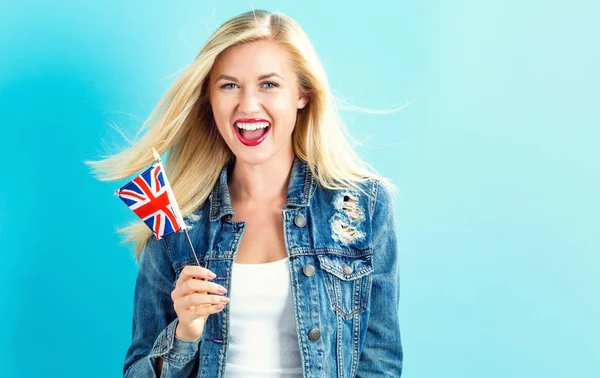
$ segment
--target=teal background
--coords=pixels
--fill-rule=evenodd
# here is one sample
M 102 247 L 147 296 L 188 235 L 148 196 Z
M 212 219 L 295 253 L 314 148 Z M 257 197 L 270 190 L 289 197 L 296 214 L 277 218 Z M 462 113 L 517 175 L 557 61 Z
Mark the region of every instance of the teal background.
M 600 341 L 599 141 L 599 3 L 590 1 L 549 2 L 535 1 L 371 1 L 364 3 L 341 1 L 154 1 L 103 2 L 41 1 L 0 2 L 0 150 L 3 160 L 0 190 L 0 275 L 3 331 L 0 346 L 0 377 L 120 377 L 125 352 L 130 342 L 133 293 L 137 269 L 130 249 L 114 231 L 135 218 L 112 193 L 123 182 L 96 182 L 82 162 L 124 146 L 123 139 L 108 124 L 116 124 L 133 135 L 174 79 L 174 73 L 189 63 L 210 33 L 225 20 L 252 7 L 283 11 L 297 20 L 313 41 L 337 95 L 360 107 L 386 109 L 409 105 L 392 114 L 368 114 L 352 111 L 342 112 L 353 134 L 366 143 L 358 152 L 399 186 L 400 196 L 395 205 L 401 267 L 401 320 L 405 358 L 404 378 L 600 377 Z

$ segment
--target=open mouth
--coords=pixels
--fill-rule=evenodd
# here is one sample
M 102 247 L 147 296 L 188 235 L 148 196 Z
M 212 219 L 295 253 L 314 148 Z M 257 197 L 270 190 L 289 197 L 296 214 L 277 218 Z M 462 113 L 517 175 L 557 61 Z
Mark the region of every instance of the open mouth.
M 244 145 L 249 146 L 255 146 L 259 144 L 264 141 L 269 133 L 272 125 L 268 122 L 253 122 L 251 123 L 235 123 L 234 128 L 235 132 L 238 138 Z

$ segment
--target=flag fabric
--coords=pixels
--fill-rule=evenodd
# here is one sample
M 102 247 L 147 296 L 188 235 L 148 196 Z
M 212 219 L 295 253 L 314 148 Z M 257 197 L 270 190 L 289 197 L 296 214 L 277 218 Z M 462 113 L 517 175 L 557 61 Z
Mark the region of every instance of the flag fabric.
M 160 160 L 158 160 L 151 167 L 115 192 L 120 198 L 153 232 L 157 240 L 162 238 L 167 235 L 185 229 L 185 224 L 182 219 L 181 215 Z

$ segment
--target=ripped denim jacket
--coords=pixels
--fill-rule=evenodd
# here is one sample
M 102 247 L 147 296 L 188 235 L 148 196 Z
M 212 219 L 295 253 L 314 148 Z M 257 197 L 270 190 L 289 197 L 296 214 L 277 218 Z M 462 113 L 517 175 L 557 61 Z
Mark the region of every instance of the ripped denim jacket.
M 287 201 L 282 212 L 285 245 L 288 253 L 297 335 L 305 377 L 352 377 L 369 378 L 400 377 L 403 359 L 399 323 L 399 284 L 397 242 L 392 202 L 388 191 L 375 179 L 362 184 L 367 194 L 350 191 L 331 191 L 320 186 L 305 162 L 295 157 L 288 186 Z M 163 359 L 161 377 L 223 377 L 228 350 L 229 320 L 228 305 L 223 311 L 209 316 L 202 336 L 196 341 L 181 340 L 174 335 L 178 320 L 170 297 L 181 270 L 187 265 L 197 265 L 183 233 L 174 233 L 160 240 L 150 239 L 142 255 L 135 287 L 132 340 L 126 354 L 123 369 L 124 377 L 156 377 L 155 367 L 157 356 Z M 230 290 L 231 270 L 245 227 L 245 222 L 234 222 L 227 180 L 232 168 L 232 163 L 224 166 L 208 200 L 185 221 L 191 227 L 189 234 L 201 264 L 218 276 L 212 281 Z

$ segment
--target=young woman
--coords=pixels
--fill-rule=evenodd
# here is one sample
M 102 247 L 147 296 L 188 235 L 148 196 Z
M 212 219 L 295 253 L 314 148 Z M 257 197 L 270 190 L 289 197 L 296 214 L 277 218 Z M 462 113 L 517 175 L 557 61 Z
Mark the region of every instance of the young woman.
M 152 146 L 160 152 L 168 152 L 165 168 L 202 266 L 198 266 L 184 235 L 177 232 L 157 241 L 143 222 L 124 229 L 136 246 L 140 266 L 135 288 L 132 342 L 125 357 L 124 377 L 400 377 L 402 354 L 398 316 L 399 294 L 397 247 L 390 183 L 355 154 L 336 109 L 323 68 L 305 33 L 292 19 L 279 13 L 257 10 L 240 15 L 224 23 L 209 39 L 196 58 L 166 94 L 141 129 L 150 124 L 143 136 L 130 148 L 103 161 L 89 162 L 106 179 L 118 179 L 139 172 L 152 162 Z

